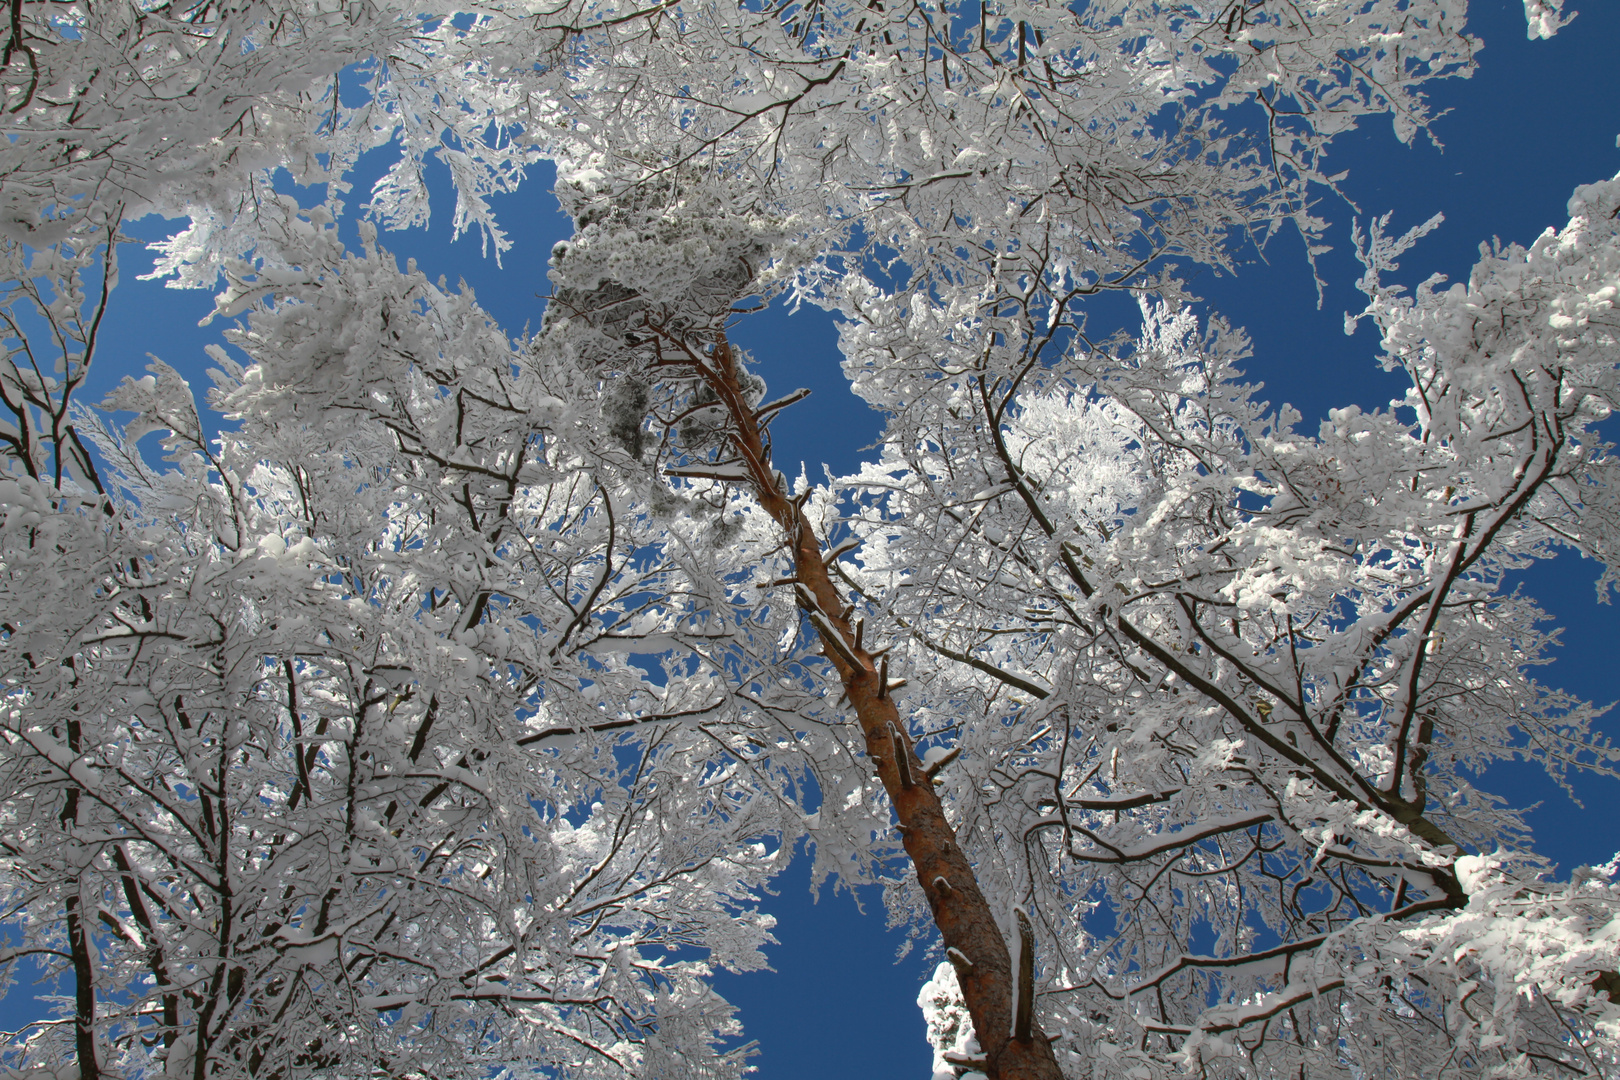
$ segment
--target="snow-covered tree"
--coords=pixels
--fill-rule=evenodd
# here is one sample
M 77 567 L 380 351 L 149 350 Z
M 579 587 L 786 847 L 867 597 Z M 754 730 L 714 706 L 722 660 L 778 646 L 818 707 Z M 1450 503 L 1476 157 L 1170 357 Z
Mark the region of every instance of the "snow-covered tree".
M 1594 426 L 1610 414 L 1616 389 L 1620 181 L 1578 190 L 1568 227 L 1525 249 L 1489 251 L 1467 285 L 1404 296 L 1380 281 L 1424 228 L 1394 240 L 1378 221 L 1362 242 L 1368 309 L 1411 392 L 1384 412 L 1337 411 L 1313 438 L 1254 400 L 1236 373 L 1242 335 L 1164 303 L 1144 304 L 1141 334 L 1105 343 L 1011 305 L 952 309 L 919 296 L 851 292 L 842 348 L 857 391 L 891 415 L 882 460 L 843 482 L 843 502 L 773 471 L 765 425 L 784 399 L 762 405 L 746 357 L 719 332 L 671 321 L 652 272 L 634 288 L 598 286 L 608 329 L 670 404 L 650 411 L 665 439 L 645 455 L 697 484 L 748 489 L 783 530 L 795 572 L 761 585 L 802 609 L 848 699 L 913 867 L 901 901 L 939 927 L 957 985 L 979 1045 L 963 1053 L 959 1015 L 937 1024 L 957 1066 L 1003 1075 L 1165 1075 L 1188 1068 L 1210 1075 L 1504 1075 L 1540 1071 L 1613 1072 L 1618 893 L 1602 871 L 1548 883 L 1518 817 L 1469 779 L 1495 759 L 1537 759 L 1562 783 L 1581 770 L 1615 775 L 1616 753 L 1590 733 L 1591 708 L 1528 678 L 1549 642 L 1532 599 L 1502 587 L 1508 573 L 1569 546 L 1606 563 L 1612 542 L 1610 455 Z M 625 243 L 584 228 L 560 265 L 593 268 L 592 242 Z
M 600 394 L 553 349 L 516 352 L 466 295 L 447 293 L 373 249 L 311 270 L 236 335 L 250 369 L 219 353 L 213 402 L 242 421 L 217 443 L 206 439 L 189 388 L 166 364 L 121 385 L 103 405 L 137 417 L 116 430 L 81 408 L 68 448 L 99 444 L 98 469 L 54 477 L 51 454 L 6 478 L 3 524 L 5 907 L 19 937 L 6 962 L 35 957 L 68 973 L 78 998 L 66 1017 L 11 1049 L 17 1068 L 92 1076 L 484 1075 L 508 1067 L 543 1075 L 737 1076 L 747 1055 L 718 1044 L 736 1025 L 702 978 L 714 967 L 757 967 L 771 920 L 755 911 L 752 890 L 777 864 L 765 843 L 783 829 L 782 805 L 728 779 L 742 735 L 727 686 L 714 668 L 673 665 L 656 681 L 625 655 L 660 630 L 698 644 L 718 635 L 701 620 L 666 612 L 666 598 L 705 594 L 700 561 L 620 492 L 594 426 L 576 419 Z M 164 430 L 169 468 L 150 467 L 134 445 L 147 431 Z M 334 231 L 303 217 L 311 258 Z
M 730 1008 L 703 983 L 711 966 L 755 967 L 770 927 L 752 892 L 808 836 L 822 877 L 887 881 L 893 907 L 937 926 L 947 961 L 926 994 L 946 1067 L 1014 1077 L 1613 1074 L 1619 895 L 1603 869 L 1548 881 L 1518 818 L 1467 778 L 1492 759 L 1534 757 L 1557 776 L 1615 769 L 1587 706 L 1529 680 L 1548 643 L 1532 599 L 1502 587 L 1507 573 L 1566 546 L 1608 562 L 1612 465 L 1596 427 L 1614 405 L 1620 183 L 1577 191 L 1566 230 L 1485 256 L 1468 285 L 1404 295 L 1382 281 L 1421 231 L 1362 240 L 1369 317 L 1412 391 L 1384 412 L 1338 411 L 1314 437 L 1254 400 L 1238 374 L 1242 334 L 1191 313 L 1168 259 L 1227 266 L 1237 248 L 1291 224 L 1315 254 L 1325 147 L 1360 118 L 1388 114 L 1403 141 L 1426 129 L 1423 83 L 1471 68 L 1461 5 L 1440 0 L 1322 0 L 1316 3 L 561 3 L 26 6 L 13 0 L 5 47 L 5 488 L 0 488 L 6 908 L 20 936 L 8 962 L 40 956 L 72 978 L 75 1002 L 10 1052 L 19 1070 L 216 1075 L 739 1075 Z M 368 204 L 384 226 L 424 220 L 428 157 L 450 166 L 460 227 L 508 246 L 485 198 L 551 157 L 576 235 L 553 253 L 553 295 L 537 335 L 513 340 L 461 293 L 384 252 L 369 225 L 351 253 L 336 232 L 359 153 L 394 141 L 401 152 Z M 785 295 L 838 310 L 854 390 L 889 416 L 882 460 L 826 489 L 777 471 L 768 424 L 800 395 L 772 396 L 726 330 L 745 302 Z M 102 403 L 137 418 L 120 428 L 75 400 L 92 359 L 124 219 L 156 211 L 192 221 L 163 245 L 159 271 L 221 292 L 228 330 L 210 399 L 232 426 L 211 440 L 185 381 L 160 362 Z M 1142 297 L 1141 331 L 1096 339 L 1085 298 L 1109 289 Z M 275 190 L 276 169 L 327 188 L 317 207 Z M 1559 29 L 1558 3 L 1525 4 L 1532 37 Z M 164 430 L 165 468 L 135 445 Z
M 859 387 L 892 413 L 884 457 L 854 478 L 860 559 L 839 575 L 859 608 L 900 627 L 913 739 L 962 755 L 941 780 L 984 891 L 1028 911 L 1040 950 L 1036 1013 L 1081 1075 L 1158 1075 L 1180 1066 L 1212 1075 L 1473 1075 L 1566 1070 L 1610 1075 L 1619 1010 L 1611 997 L 1620 946 L 1613 867 L 1550 885 L 1516 814 L 1469 779 L 1494 760 L 1530 758 L 1566 785 L 1582 769 L 1613 775 L 1620 755 L 1590 732 L 1593 709 L 1528 677 L 1546 658 L 1545 612 L 1505 582 L 1510 572 L 1569 547 L 1608 563 L 1613 542 L 1612 459 L 1595 426 L 1615 408 L 1620 181 L 1576 191 L 1568 227 L 1532 245 L 1488 252 L 1466 285 L 1427 284 L 1409 297 L 1379 281 L 1422 229 L 1392 240 L 1375 224 L 1363 247 L 1369 308 L 1383 335 L 1386 364 L 1408 375 L 1410 391 L 1384 411 L 1336 410 L 1313 436 L 1254 401 L 1234 366 L 1246 348 L 1241 335 L 1160 304 L 1143 306 L 1143 332 L 1130 342 L 1092 343 L 1070 333 L 1056 358 L 1037 355 L 1050 328 L 988 313 L 942 325 L 939 311 L 872 300 L 844 340 Z M 941 889 L 924 878 L 911 903 L 939 906 Z

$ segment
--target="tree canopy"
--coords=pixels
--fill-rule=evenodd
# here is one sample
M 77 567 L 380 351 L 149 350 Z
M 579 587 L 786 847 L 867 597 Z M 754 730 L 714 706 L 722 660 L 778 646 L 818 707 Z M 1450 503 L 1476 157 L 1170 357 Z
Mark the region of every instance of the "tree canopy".
M 1616 1075 L 1620 890 L 1613 863 L 1554 881 L 1519 813 L 1475 782 L 1492 761 L 1532 759 L 1564 786 L 1620 767 L 1588 704 L 1531 678 L 1553 639 L 1513 573 L 1570 549 L 1607 567 L 1620 523 L 1605 423 L 1620 391 L 1620 178 L 1576 189 L 1566 225 L 1525 246 L 1488 246 L 1465 284 L 1389 285 L 1401 257 L 1435 222 L 1395 235 L 1386 215 L 1356 233 L 1365 310 L 1404 394 L 1383 409 L 1339 408 L 1313 433 L 1244 383 L 1245 334 L 1189 304 L 1185 267 L 1223 268 L 1282 228 L 1299 233 L 1312 268 L 1339 180 L 1325 165 L 1332 139 L 1384 116 L 1403 142 L 1426 135 L 1430 81 L 1469 74 L 1477 46 L 1450 0 L 725 3 L 10 3 L 5 37 L 0 519 L 0 882 L 13 939 L 0 961 L 60 969 L 75 997 L 0 1052 L 18 1077 L 688 1077 L 741 1077 L 750 1051 L 711 974 L 762 966 L 771 926 L 757 893 L 807 841 L 817 881 L 881 882 L 892 914 L 936 932 L 940 965 L 925 997 L 938 1070 L 950 1078 Z M 880 457 L 849 477 L 789 478 L 772 458 L 771 422 L 803 392 L 767 386 L 734 326 L 779 299 L 835 311 L 851 388 L 885 417 Z M 489 203 L 548 161 L 575 233 L 554 249 L 544 315 L 515 335 L 461 289 L 386 250 L 379 230 L 425 219 L 429 160 L 449 166 L 456 229 L 478 231 L 495 259 L 514 245 Z M 187 380 L 160 360 L 95 405 L 80 400 L 114 290 L 124 223 L 154 213 L 189 219 L 160 249 L 158 274 L 219 291 L 210 405 L 230 422 L 211 433 Z M 399 157 L 363 203 L 358 247 L 339 239 L 360 154 L 389 144 Z M 1554 0 L 1525 0 L 1530 36 L 1551 37 L 1568 19 Z M 1133 325 L 1099 329 L 1094 306 L 1109 293 L 1137 299 Z

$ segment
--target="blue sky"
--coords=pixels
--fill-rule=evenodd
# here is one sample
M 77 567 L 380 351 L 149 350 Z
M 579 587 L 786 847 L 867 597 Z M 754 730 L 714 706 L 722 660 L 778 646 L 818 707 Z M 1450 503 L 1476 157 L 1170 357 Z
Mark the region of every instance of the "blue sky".
M 1495 237 L 1521 244 L 1566 221 L 1565 203 L 1573 186 L 1620 172 L 1614 55 L 1620 42 L 1620 5 L 1610 0 L 1578 0 L 1580 16 L 1553 41 L 1526 41 L 1521 0 L 1473 0 L 1469 28 L 1486 42 L 1475 78 L 1436 88 L 1432 99 L 1453 111 L 1434 124 L 1443 147 L 1398 145 L 1386 121 L 1375 121 L 1335 142 L 1331 167 L 1350 171 L 1344 187 L 1363 219 L 1390 210 L 1400 231 L 1442 211 L 1447 222 L 1409 253 L 1400 276 L 1410 284 L 1437 272 L 1464 279 L 1482 241 Z M 779 880 L 766 905 L 780 920 L 770 973 L 721 977 L 720 991 L 740 1006 L 764 1080 L 927 1078 L 929 1057 L 914 996 L 928 969 L 918 954 L 896 964 L 901 934 L 886 932 L 879 897 L 866 896 L 863 916 L 848 895 L 809 899 L 806 867 L 801 863 Z M 1316 211 L 1331 221 L 1333 251 L 1321 261 L 1328 285 L 1321 311 L 1298 238 L 1286 233 L 1232 276 L 1192 275 L 1192 288 L 1255 340 L 1251 375 L 1267 385 L 1262 397 L 1299 408 L 1309 431 L 1330 406 L 1384 404 L 1400 387 L 1375 365 L 1376 333 L 1365 324 L 1353 338 L 1343 335 L 1343 312 L 1362 307 L 1348 238 L 1353 207 L 1326 198 Z M 778 461 L 787 472 L 801 459 L 816 479 L 823 464 L 848 472 L 879 432 L 878 417 L 849 395 L 840 372 L 831 322 L 823 313 L 774 311 L 748 319 L 735 336 L 758 357 L 774 390 L 806 385 L 817 392 L 773 424 Z M 403 258 L 413 255 L 429 274 L 463 278 L 511 333 L 539 320 L 549 248 L 569 231 L 538 169 L 527 188 L 494 204 L 516 244 L 499 270 L 472 236 L 451 244 L 447 197 L 429 229 L 384 235 L 383 242 Z M 123 253 L 123 282 L 113 300 L 86 401 L 93 401 L 156 354 L 204 387 L 204 345 L 219 341 L 221 326 L 197 327 L 212 298 L 134 280 L 151 265 L 151 255 L 133 246 Z M 1526 586 L 1567 629 L 1557 662 L 1538 677 L 1601 703 L 1620 697 L 1610 673 L 1620 634 L 1620 613 L 1594 602 L 1595 565 L 1569 557 L 1526 574 Z M 1542 803 L 1530 816 L 1541 850 L 1568 871 L 1576 863 L 1605 861 L 1620 847 L 1620 783 L 1597 780 L 1582 784 L 1583 811 L 1531 768 L 1494 770 L 1482 785 L 1521 805 Z M 0 1027 L 38 1012 L 28 986 L 18 986 L 0 1006 Z M 131 229 L 142 239 L 159 239 L 178 225 L 151 219 Z M 366 162 L 379 175 L 386 150 Z

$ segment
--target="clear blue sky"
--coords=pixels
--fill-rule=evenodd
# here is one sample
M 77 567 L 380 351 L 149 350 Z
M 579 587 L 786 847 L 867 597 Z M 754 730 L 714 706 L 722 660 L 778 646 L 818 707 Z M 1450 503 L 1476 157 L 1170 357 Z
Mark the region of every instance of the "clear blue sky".
M 1447 222 L 1407 256 L 1401 277 L 1412 284 L 1436 272 L 1464 278 L 1484 239 L 1527 243 L 1548 226 L 1562 226 L 1570 189 L 1619 172 L 1616 58 L 1620 51 L 1620 5 L 1611 0 L 1575 0 L 1580 16 L 1551 42 L 1526 41 L 1521 0 L 1473 0 L 1469 28 L 1486 42 L 1475 78 L 1436 88 L 1433 99 L 1455 110 L 1434 125 L 1444 148 L 1399 146 L 1382 120 L 1335 142 L 1333 167 L 1350 170 L 1345 189 L 1365 218 L 1391 209 L 1401 230 L 1443 210 Z M 869 894 L 864 917 L 846 894 L 811 903 L 803 864 L 784 875 L 766 906 L 781 920 L 771 957 L 776 972 L 721 978 L 719 990 L 735 1003 L 763 1054 L 755 1060 L 763 1080 L 807 1080 L 833 1074 L 853 1080 L 926 1080 L 930 1057 L 914 998 L 928 970 L 918 953 L 895 964 L 901 934 L 884 932 L 881 901 Z M 1367 325 L 1352 339 L 1342 333 L 1343 312 L 1361 308 L 1349 242 L 1350 206 L 1325 200 L 1317 212 L 1332 220 L 1335 250 L 1322 261 L 1329 286 L 1320 312 L 1298 238 L 1286 235 L 1234 277 L 1195 276 L 1192 287 L 1255 339 L 1251 374 L 1266 384 L 1265 398 L 1299 407 L 1309 431 L 1330 406 L 1384 404 L 1399 387 L 1373 363 L 1376 335 Z M 778 460 L 787 472 L 801 458 L 816 479 L 822 464 L 848 472 L 879 431 L 878 418 L 850 396 L 841 378 L 830 319 L 819 312 L 771 312 L 748 320 L 736 335 L 759 359 L 774 390 L 808 385 L 817 393 L 773 424 Z M 499 271 L 472 236 L 449 243 L 449 202 L 441 199 L 431 228 L 384 235 L 384 243 L 402 257 L 414 256 L 429 274 L 467 279 L 484 305 L 514 334 L 539 320 L 549 248 L 569 230 L 538 170 L 528 188 L 495 204 L 516 245 Z M 135 281 L 152 259 L 134 246 L 124 253 L 123 284 L 115 295 L 87 401 L 94 401 L 153 352 L 205 387 L 203 345 L 219 341 L 220 326 L 197 328 L 212 298 Z M 1620 697 L 1610 666 L 1620 638 L 1620 612 L 1594 603 L 1595 566 L 1570 557 L 1528 574 L 1527 587 L 1567 628 L 1559 660 L 1538 677 L 1602 703 Z M 1541 850 L 1568 871 L 1576 863 L 1605 861 L 1620 845 L 1620 783 L 1590 780 L 1581 788 L 1586 809 L 1578 808 L 1533 769 L 1495 770 L 1481 785 L 1521 805 L 1543 803 L 1531 816 Z M 0 1029 L 38 1012 L 28 986 L 18 986 L 0 1006 Z M 133 227 L 140 238 L 158 239 L 177 225 L 153 220 Z M 366 163 L 380 174 L 383 150 Z

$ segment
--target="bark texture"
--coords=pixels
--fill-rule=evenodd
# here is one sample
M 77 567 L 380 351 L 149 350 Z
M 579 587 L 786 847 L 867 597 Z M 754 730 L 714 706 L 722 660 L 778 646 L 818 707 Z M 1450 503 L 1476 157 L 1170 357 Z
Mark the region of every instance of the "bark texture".
M 735 357 L 723 337 L 707 357 L 672 337 L 664 339 L 681 351 L 677 363 L 695 368 L 731 414 L 733 447 L 746 464 L 757 499 L 786 532 L 795 564 L 799 605 L 807 609 L 822 638 L 824 655 L 837 671 L 864 736 L 866 748 L 895 811 L 906 851 L 928 900 L 945 946 L 965 956 L 972 968 L 958 964 L 958 979 L 986 1060 L 983 1069 L 992 1080 L 1061 1080 L 1051 1043 L 1031 1017 L 1027 1022 L 1027 1038 L 1014 1037 L 1015 974 L 1007 944 L 920 760 L 916 758 L 892 694 L 884 683 L 886 671 L 857 638 L 802 502 L 789 497 L 770 462 L 759 419 L 747 400 Z

